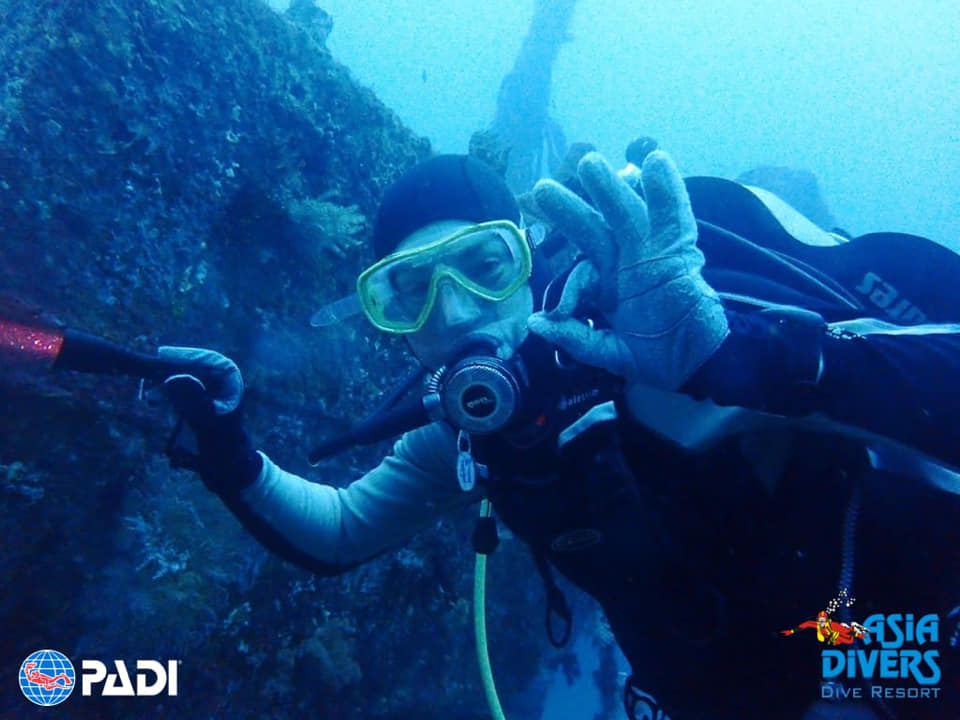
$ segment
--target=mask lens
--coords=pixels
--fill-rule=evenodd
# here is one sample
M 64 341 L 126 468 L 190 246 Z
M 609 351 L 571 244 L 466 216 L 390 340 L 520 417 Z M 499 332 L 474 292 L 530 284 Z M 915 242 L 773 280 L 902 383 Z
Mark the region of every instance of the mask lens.
M 374 325 L 389 332 L 401 333 L 417 331 L 424 324 L 435 301 L 438 283 L 444 278 L 449 278 L 477 296 L 493 301 L 500 301 L 512 295 L 529 277 L 532 263 L 530 251 L 522 231 L 509 221 L 498 221 L 471 226 L 424 247 L 401 251 L 385 258 L 361 274 L 358 280 L 358 291 L 365 312 Z
M 459 282 L 483 296 L 499 296 L 510 289 L 520 276 L 525 280 L 528 275 L 525 267 L 523 254 L 518 246 L 506 232 L 500 229 L 487 229 L 468 234 L 451 242 L 439 260 L 437 265 L 456 275 Z
M 377 327 L 384 325 L 399 327 L 404 327 L 415 323 L 422 310 L 430 301 L 433 267 L 423 258 L 409 258 L 408 261 L 386 265 L 368 277 L 361 298 L 364 302 L 364 307 Z

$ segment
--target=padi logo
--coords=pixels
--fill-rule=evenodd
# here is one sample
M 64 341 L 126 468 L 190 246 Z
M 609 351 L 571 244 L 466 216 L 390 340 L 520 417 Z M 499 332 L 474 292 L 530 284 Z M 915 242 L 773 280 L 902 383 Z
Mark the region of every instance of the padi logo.
M 21 691 L 28 700 L 37 705 L 46 707 L 59 704 L 69 697 L 75 687 L 75 670 L 70 660 L 57 650 L 45 649 L 33 652 L 22 662 L 19 674 L 19 683 Z
M 599 388 L 593 388 L 589 390 L 569 396 L 562 396 L 557 406 L 562 412 L 566 410 L 598 396 L 600 392 Z
M 940 663 L 940 619 L 935 613 L 917 617 L 912 613 L 873 614 L 861 622 L 838 622 L 831 617 L 842 606 L 849 608 L 855 603 L 844 588 L 816 617 L 780 634 L 788 636 L 807 628 L 816 630 L 817 641 L 829 646 L 821 650 L 821 697 L 825 699 L 939 699 L 942 674 Z M 849 646 L 846 650 L 835 647 L 840 645 Z M 880 685 L 876 680 L 889 681 Z
M 105 697 L 146 697 L 159 695 L 165 691 L 168 696 L 178 696 L 178 672 L 181 660 L 169 660 L 165 663 L 157 660 L 136 660 L 135 671 L 132 677 L 124 660 L 112 660 L 110 666 L 100 660 L 81 660 L 80 695 L 88 697 L 96 694 Z M 76 674 L 73 663 L 62 653 L 55 650 L 44 649 L 30 654 L 21 665 L 19 676 L 21 690 L 26 698 L 37 705 L 48 706 L 59 704 L 68 698 L 76 685 Z
M 95 685 L 103 685 L 99 693 L 103 696 L 155 696 L 160 694 L 166 689 L 169 696 L 178 696 L 178 674 L 179 660 L 168 660 L 166 666 L 158 660 L 136 660 L 135 689 L 124 660 L 113 660 L 115 672 L 108 672 L 106 663 L 95 660 L 83 660 L 81 664 L 81 695 L 86 696 L 93 695 Z
M 903 323 L 924 323 L 927 319 L 926 314 L 906 298 L 895 288 L 874 272 L 867 272 L 856 289 L 893 319 Z

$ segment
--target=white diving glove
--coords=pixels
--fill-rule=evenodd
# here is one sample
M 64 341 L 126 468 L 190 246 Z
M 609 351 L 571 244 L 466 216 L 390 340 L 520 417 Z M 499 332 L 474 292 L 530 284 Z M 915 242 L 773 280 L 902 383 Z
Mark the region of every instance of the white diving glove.
M 679 389 L 720 346 L 730 330 L 718 295 L 701 276 L 704 257 L 696 245 L 697 227 L 683 180 L 668 154 L 656 150 L 643 161 L 641 181 L 646 202 L 616 173 L 599 153 L 588 153 L 578 165 L 578 178 L 597 209 L 554 180 L 542 180 L 534 187 L 534 200 L 554 229 L 572 240 L 587 257 L 572 270 L 556 309 L 533 314 L 528 321 L 529 329 L 582 363 L 602 368 L 628 381 L 671 391 Z M 574 315 L 588 303 L 599 309 L 610 328 L 595 329 Z

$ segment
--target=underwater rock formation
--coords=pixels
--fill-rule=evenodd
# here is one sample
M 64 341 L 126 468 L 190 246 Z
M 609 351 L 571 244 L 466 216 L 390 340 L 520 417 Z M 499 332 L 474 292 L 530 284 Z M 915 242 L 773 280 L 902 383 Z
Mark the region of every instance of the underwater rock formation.
M 397 175 L 429 153 L 429 142 L 414 135 L 325 50 L 330 17 L 302 2 L 286 17 L 256 0 L 24 3 L 0 0 L 0 64 L 0 306 L 37 321 L 80 328 L 144 350 L 166 343 L 212 347 L 236 359 L 247 381 L 247 426 L 256 443 L 285 468 L 310 476 L 304 453 L 312 441 L 363 415 L 410 365 L 397 346 L 360 323 L 321 333 L 307 323 L 317 306 L 346 294 L 370 253 L 365 242 L 380 194 Z M 390 555 L 337 579 L 316 579 L 267 555 L 191 474 L 170 470 L 162 451 L 169 426 L 163 410 L 137 399 L 137 381 L 68 374 L 14 373 L 6 367 L 0 378 L 0 478 L 3 651 L 0 666 L 0 714 L 20 717 L 28 707 L 13 677 L 25 655 L 51 646 L 75 659 L 181 658 L 180 696 L 136 699 L 70 697 L 70 717 L 259 718 L 473 717 L 483 714 L 467 607 L 471 590 L 470 518 L 454 518 L 407 546 L 420 560 L 412 565 Z M 517 611 L 492 618 L 492 642 L 505 696 L 524 687 L 540 653 L 539 596 L 521 582 L 523 554 L 506 542 L 493 592 Z M 321 480 L 343 485 L 383 455 L 383 446 L 349 453 L 321 468 Z

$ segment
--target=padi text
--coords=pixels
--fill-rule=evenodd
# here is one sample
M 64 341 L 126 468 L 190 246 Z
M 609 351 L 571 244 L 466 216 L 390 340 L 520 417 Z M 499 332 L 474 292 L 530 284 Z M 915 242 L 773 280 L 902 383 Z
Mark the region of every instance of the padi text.
M 113 660 L 115 671 L 108 673 L 106 664 L 96 660 L 83 660 L 81 664 L 82 680 L 82 696 L 91 696 L 94 685 L 104 683 L 100 692 L 101 696 L 157 696 L 166 689 L 168 696 L 178 696 L 178 672 L 179 660 L 169 660 L 166 665 L 156 660 L 136 660 L 135 686 L 131 679 L 124 660 Z
M 876 614 L 869 616 L 862 624 L 870 633 L 862 640 L 866 648 L 845 650 L 827 649 L 822 651 L 822 675 L 825 680 L 839 677 L 871 679 L 910 679 L 918 685 L 925 686 L 937 685 L 941 681 L 940 651 L 929 646 L 939 641 L 939 617 L 932 613 L 916 619 L 912 613 L 903 614 L 897 613 L 888 615 Z

